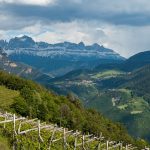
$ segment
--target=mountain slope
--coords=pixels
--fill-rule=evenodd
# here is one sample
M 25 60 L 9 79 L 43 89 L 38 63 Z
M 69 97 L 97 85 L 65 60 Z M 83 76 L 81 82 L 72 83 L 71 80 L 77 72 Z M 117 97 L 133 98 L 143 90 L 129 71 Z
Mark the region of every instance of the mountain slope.
M 133 90 L 136 95 L 144 97 L 144 100 L 145 98 L 148 102 L 149 104 L 150 102 L 150 65 L 146 65 L 146 66 L 139 69 L 135 71 L 130 75 L 132 77 L 130 77 L 131 79 L 126 83 L 126 87 L 127 87 Z
M 139 53 L 135 55 L 134 55 L 125 61 L 123 65 L 123 69 L 126 71 L 131 71 L 139 68 L 148 64 L 150 64 L 150 51 L 146 51 L 144 52 Z
M 25 64 L 13 61 L 10 60 L 7 55 L 1 48 L 0 51 L 0 69 L 1 69 L 10 73 L 15 74 L 19 76 L 21 76 L 25 78 L 31 79 L 39 82 L 41 83 L 45 82 L 44 83 L 51 79 L 52 77 L 41 72 L 36 69 L 31 67 L 32 66 L 25 65 Z
M 112 69 L 118 69 L 124 71 L 129 72 L 142 67 L 148 64 L 150 64 L 150 51 L 143 51 L 145 52 L 141 52 L 132 56 L 128 59 L 127 58 L 124 62 L 114 63 L 116 62 L 111 63 L 101 64 L 94 68 L 95 72 L 96 70 L 98 71 Z
M 13 60 L 24 63 L 39 69 L 40 70 L 46 73 L 49 73 L 54 75 L 55 76 L 60 76 L 73 70 L 82 68 L 86 68 L 90 69 L 93 68 L 99 64 L 103 63 L 112 62 L 119 62 L 124 60 L 126 59 L 122 57 L 118 54 L 112 50 L 96 44 L 86 46 L 82 41 L 78 44 L 67 42 L 54 44 L 50 44 L 42 42 L 36 42 L 31 38 L 27 36 L 22 36 L 24 37 L 17 37 L 12 39 L 11 38 L 9 42 L 4 41 L 4 40 L 0 42 L 0 47 L 2 47 L 12 60 Z

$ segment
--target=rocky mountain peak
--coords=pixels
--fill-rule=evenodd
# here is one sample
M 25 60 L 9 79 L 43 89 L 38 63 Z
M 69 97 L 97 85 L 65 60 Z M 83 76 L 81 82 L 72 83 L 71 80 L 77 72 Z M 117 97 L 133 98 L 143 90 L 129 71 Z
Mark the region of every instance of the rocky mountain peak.
M 10 39 L 8 46 L 10 48 L 31 48 L 35 46 L 35 42 L 32 38 L 25 35 L 21 37 L 17 37 Z

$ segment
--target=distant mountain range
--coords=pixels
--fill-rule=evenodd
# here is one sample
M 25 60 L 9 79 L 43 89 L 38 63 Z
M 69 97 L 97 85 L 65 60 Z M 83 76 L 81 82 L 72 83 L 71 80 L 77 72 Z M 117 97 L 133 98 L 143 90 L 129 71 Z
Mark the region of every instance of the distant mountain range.
M 73 70 L 78 69 L 85 68 L 89 69 L 93 68 L 98 65 L 103 63 L 123 61 L 126 59 L 124 58 L 114 51 L 110 49 L 106 48 L 95 43 L 95 44 L 87 46 L 82 42 L 78 44 L 67 42 L 54 44 L 50 44 L 43 42 L 35 42 L 31 37 L 25 36 L 21 36 L 23 37 L 16 37 L 12 39 L 10 39 L 8 43 L 4 40 L 0 40 L 0 47 L 4 49 L 11 59 L 20 62 L 33 66 L 38 69 L 45 73 L 48 73 L 53 75 L 54 76 L 60 76 L 65 74 Z

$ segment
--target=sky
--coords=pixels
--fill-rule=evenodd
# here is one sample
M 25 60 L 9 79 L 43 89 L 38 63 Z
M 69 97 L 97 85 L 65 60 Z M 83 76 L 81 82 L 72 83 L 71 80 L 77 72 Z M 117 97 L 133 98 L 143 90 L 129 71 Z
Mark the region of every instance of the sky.
M 54 43 L 67 41 L 76 43 L 83 42 L 88 45 L 89 44 L 97 43 L 106 47 L 113 49 L 124 57 L 128 57 L 142 51 L 150 50 L 150 0 L 0 0 L 0 39 L 9 39 L 13 37 L 18 36 L 27 35 L 33 37 L 34 40 L 39 41 L 44 41 L 50 43 Z

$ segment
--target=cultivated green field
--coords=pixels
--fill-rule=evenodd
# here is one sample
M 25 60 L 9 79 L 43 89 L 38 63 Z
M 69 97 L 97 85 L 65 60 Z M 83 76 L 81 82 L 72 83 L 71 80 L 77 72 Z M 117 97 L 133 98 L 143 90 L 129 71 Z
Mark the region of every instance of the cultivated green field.
M 96 79 L 99 78 L 111 77 L 115 77 L 121 74 L 123 74 L 123 72 L 122 71 L 114 70 L 105 70 L 107 71 L 100 72 L 92 76 L 92 78 Z

